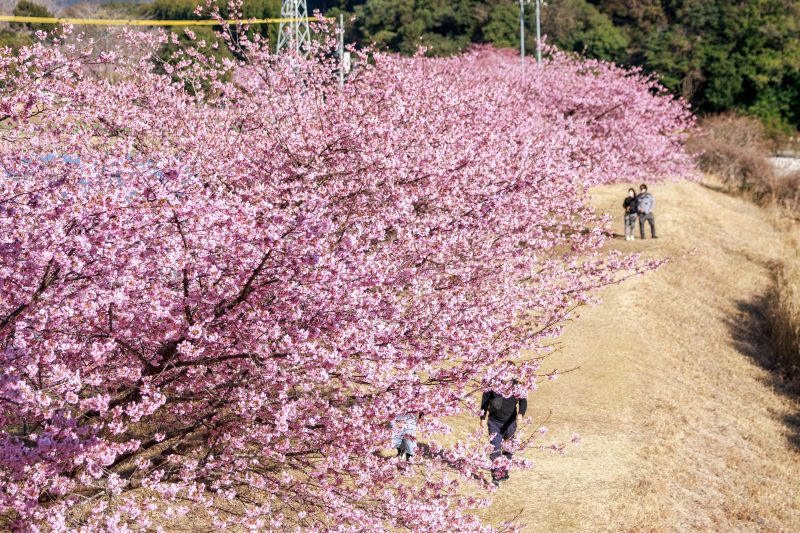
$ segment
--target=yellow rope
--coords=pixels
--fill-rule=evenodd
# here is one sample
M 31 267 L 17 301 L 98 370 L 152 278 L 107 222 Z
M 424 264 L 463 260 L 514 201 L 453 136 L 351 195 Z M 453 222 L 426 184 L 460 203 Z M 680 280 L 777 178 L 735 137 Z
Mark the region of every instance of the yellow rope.
M 222 24 L 217 20 L 154 20 L 132 19 L 93 19 L 61 18 L 18 16 L 0 16 L 0 22 L 21 22 L 45 24 L 55 24 L 68 23 L 74 25 L 133 26 L 213 26 Z M 317 19 L 310 18 L 279 18 L 257 19 L 232 19 L 223 21 L 229 24 L 269 24 L 299 22 L 309 22 Z

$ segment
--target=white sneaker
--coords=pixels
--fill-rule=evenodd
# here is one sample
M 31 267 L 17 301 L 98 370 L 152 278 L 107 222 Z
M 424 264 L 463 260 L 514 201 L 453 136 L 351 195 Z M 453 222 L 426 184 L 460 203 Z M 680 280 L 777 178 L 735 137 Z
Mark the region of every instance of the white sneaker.
M 633 235 L 631 235 L 631 240 L 635 240 L 635 236 Z

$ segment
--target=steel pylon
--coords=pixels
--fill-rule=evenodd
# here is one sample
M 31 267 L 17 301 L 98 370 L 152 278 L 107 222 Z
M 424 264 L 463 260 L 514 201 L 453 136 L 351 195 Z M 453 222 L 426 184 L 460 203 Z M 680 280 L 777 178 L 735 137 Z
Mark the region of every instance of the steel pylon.
M 308 10 L 306 0 L 282 0 L 281 19 L 291 19 L 291 22 L 281 22 L 279 28 L 277 46 L 277 53 L 285 49 L 292 49 L 304 56 L 308 54 L 307 45 L 310 44 L 311 37 L 308 19 Z

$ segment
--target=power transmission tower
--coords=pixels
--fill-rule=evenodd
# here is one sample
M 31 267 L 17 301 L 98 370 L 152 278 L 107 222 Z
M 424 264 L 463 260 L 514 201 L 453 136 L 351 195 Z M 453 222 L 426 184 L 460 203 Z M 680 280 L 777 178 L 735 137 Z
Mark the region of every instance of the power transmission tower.
M 277 53 L 286 48 L 291 48 L 301 55 L 307 55 L 307 45 L 310 44 L 311 38 L 309 25 L 307 4 L 306 0 L 282 0 L 281 19 L 291 19 L 291 22 L 281 22 L 279 27 L 277 47 Z

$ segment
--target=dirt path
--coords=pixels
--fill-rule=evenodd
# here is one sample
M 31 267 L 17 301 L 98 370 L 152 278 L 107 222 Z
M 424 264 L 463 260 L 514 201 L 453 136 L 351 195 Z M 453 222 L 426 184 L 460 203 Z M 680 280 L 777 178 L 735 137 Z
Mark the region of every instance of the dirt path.
M 658 202 L 656 214 L 660 239 L 630 242 L 616 238 L 613 247 L 628 251 L 641 250 L 651 257 L 671 256 L 673 260 L 659 271 L 604 291 L 602 305 L 584 311 L 581 319 L 567 328 L 562 351 L 550 357 L 545 366 L 563 369 L 580 365 L 580 369 L 530 395 L 533 416 L 543 417 L 553 411 L 548 425 L 552 439 L 566 439 L 575 430 L 584 440 L 565 456 L 531 453 L 537 464 L 533 471 L 517 473 L 500 490 L 493 506 L 483 514 L 496 523 L 519 512 L 529 531 L 800 531 L 800 419 L 798 403 L 783 394 L 762 362 L 768 347 L 761 329 L 760 304 L 770 282 L 770 263 L 780 254 L 780 238 L 757 207 L 699 184 L 681 183 L 651 187 Z M 593 190 L 597 209 L 618 214 L 625 186 Z

